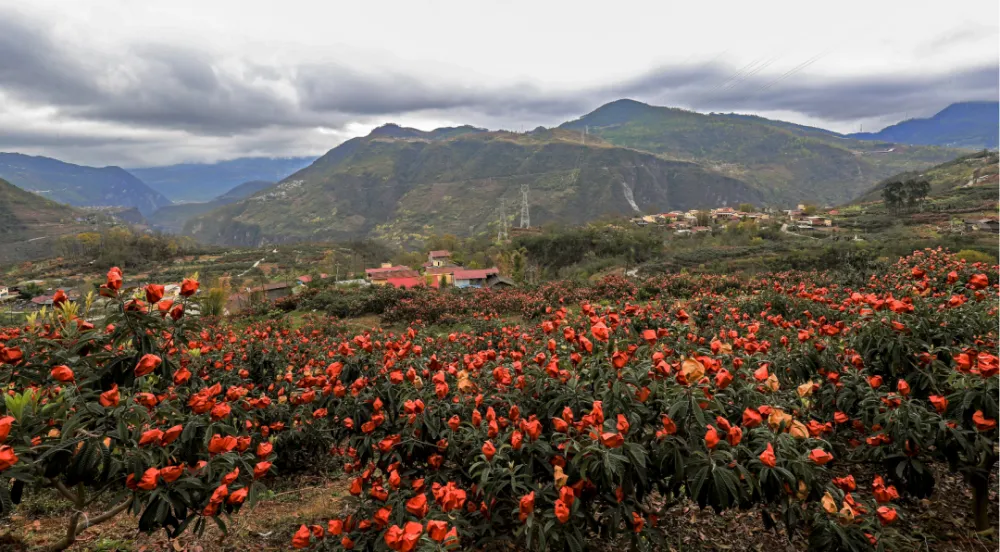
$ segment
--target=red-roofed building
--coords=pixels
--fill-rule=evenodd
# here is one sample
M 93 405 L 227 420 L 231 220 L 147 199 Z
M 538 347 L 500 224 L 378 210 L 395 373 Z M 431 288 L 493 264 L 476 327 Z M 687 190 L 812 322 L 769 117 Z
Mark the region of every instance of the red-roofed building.
M 397 288 L 410 288 L 422 285 L 426 285 L 424 281 L 419 275 L 414 277 L 393 277 L 385 280 L 385 284 L 393 286 Z
M 382 267 L 376 268 L 366 269 L 366 278 L 374 285 L 386 285 L 390 279 L 411 278 L 420 278 L 420 274 L 406 266 L 394 266 L 388 263 L 383 263 Z
M 488 276 L 498 275 L 499 271 L 496 267 L 485 269 L 466 269 L 456 270 L 454 274 L 454 285 L 459 288 L 472 287 L 485 287 Z
M 305 285 L 310 283 L 314 280 L 311 275 L 304 275 L 297 278 L 297 280 L 300 284 Z M 328 274 L 322 273 L 319 275 L 321 279 L 326 279 L 328 276 Z

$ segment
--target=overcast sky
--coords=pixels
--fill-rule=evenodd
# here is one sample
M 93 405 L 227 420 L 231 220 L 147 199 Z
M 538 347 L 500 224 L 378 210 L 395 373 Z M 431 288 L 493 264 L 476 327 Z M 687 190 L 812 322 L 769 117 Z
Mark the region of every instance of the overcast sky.
M 927 116 L 958 100 L 997 100 L 1000 57 L 1000 3 L 995 0 L 955 1 L 705 1 L 699 2 L 414 0 L 346 2 L 322 0 L 0 0 L 0 150 L 46 155 L 82 164 L 140 166 L 252 156 L 320 155 L 342 141 L 388 121 L 424 129 L 459 124 L 511 129 L 556 125 L 620 97 L 695 110 L 750 113 L 843 131 L 874 130 L 908 117 Z

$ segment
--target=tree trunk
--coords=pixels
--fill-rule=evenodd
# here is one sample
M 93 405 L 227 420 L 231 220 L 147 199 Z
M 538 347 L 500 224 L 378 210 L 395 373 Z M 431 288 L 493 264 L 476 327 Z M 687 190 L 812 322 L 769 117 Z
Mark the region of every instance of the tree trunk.
M 989 486 L 990 478 L 997 460 L 995 457 L 984 462 L 984 465 L 979 469 L 972 471 L 970 474 L 969 482 L 973 489 L 973 515 L 976 531 L 985 531 L 990 529 L 990 525 L 989 508 L 990 504 L 989 495 Z
M 75 542 L 78 535 L 88 528 L 102 523 L 116 516 L 127 509 L 132 503 L 134 497 L 130 497 L 108 511 L 93 518 L 80 520 L 81 513 L 78 511 L 73 513 L 67 528 L 67 534 L 62 540 L 52 545 L 48 548 L 48 552 L 56 552 L 64 550 L 69 547 Z
M 990 528 L 990 520 L 988 515 L 989 507 L 989 472 L 973 474 L 970 481 L 973 488 L 973 514 L 976 531 L 984 531 Z

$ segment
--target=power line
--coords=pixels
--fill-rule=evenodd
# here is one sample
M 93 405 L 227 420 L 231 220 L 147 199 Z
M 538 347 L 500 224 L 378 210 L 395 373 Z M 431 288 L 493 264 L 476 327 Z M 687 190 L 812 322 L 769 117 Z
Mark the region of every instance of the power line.
M 758 89 L 758 92 L 765 91 L 794 74 L 799 72 L 818 61 L 827 55 L 827 52 L 822 52 L 804 62 L 799 64 L 773 80 L 765 84 Z

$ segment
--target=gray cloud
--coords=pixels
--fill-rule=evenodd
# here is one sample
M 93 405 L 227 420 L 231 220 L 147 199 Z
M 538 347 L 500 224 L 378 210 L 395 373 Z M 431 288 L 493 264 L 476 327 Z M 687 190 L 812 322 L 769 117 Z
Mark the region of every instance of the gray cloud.
M 758 75 L 733 78 L 734 72 L 720 65 L 679 69 L 665 68 L 633 80 L 621 88 L 626 94 L 671 101 L 697 110 L 790 111 L 829 121 L 846 121 L 883 116 L 889 114 L 935 110 L 957 101 L 996 99 L 1000 86 L 997 65 L 994 63 L 940 74 L 907 75 L 903 74 L 834 79 L 790 74 L 787 78 Z
M 325 148 L 320 138 L 300 136 L 319 127 L 342 130 L 351 122 L 384 120 L 404 115 L 426 114 L 471 117 L 459 122 L 513 128 L 512 123 L 551 124 L 579 116 L 605 102 L 623 97 L 705 111 L 793 112 L 824 121 L 847 121 L 935 111 L 954 101 L 997 98 L 999 86 L 996 62 L 939 74 L 894 74 L 844 78 L 822 77 L 807 72 L 808 59 L 797 70 L 774 74 L 764 70 L 770 62 L 763 59 L 739 69 L 717 61 L 694 66 L 666 66 L 612 85 L 556 90 L 525 82 L 500 87 L 476 84 L 473 76 L 438 79 L 392 70 L 362 70 L 336 63 L 272 66 L 165 43 L 134 44 L 113 52 L 88 52 L 55 37 L 49 27 L 0 8 L 0 94 L 29 107 L 50 107 L 57 110 L 57 119 L 106 125 L 113 130 L 99 136 L 62 135 L 56 123 L 28 130 L 0 128 L 0 147 L 87 150 L 103 156 L 124 144 L 146 148 L 158 145 L 188 152 L 182 141 L 219 148 L 219 138 L 239 138 L 231 143 L 255 152 L 281 154 L 295 153 L 294 147 Z M 138 128 L 161 136 L 113 136 L 114 125 Z M 131 151 L 110 159 L 118 162 L 142 157 Z

